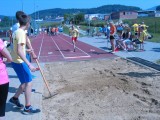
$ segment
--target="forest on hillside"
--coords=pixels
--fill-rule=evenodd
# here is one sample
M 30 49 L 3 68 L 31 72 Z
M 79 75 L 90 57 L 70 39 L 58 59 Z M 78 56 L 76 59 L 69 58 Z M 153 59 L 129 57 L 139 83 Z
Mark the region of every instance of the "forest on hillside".
M 155 10 L 160 11 L 160 5 L 155 8 L 157 9 Z
M 103 5 L 105 6 L 96 7 L 98 8 L 82 9 L 65 9 L 57 8 L 44 10 L 38 11 L 35 13 L 31 14 L 31 15 L 34 19 L 35 14 L 39 14 L 39 18 L 41 18 L 45 19 L 46 17 L 49 18 L 54 18 L 58 16 L 63 16 L 65 14 L 76 14 L 80 13 L 87 14 L 95 14 L 97 13 L 104 14 L 120 11 L 136 11 L 141 10 L 141 8 L 133 6 L 117 5 Z

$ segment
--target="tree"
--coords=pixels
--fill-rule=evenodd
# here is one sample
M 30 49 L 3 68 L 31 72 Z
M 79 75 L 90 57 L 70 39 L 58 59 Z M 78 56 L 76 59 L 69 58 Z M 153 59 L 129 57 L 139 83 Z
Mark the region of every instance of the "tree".
M 79 23 L 84 21 L 84 14 L 82 13 L 78 13 L 80 14 L 76 14 L 75 17 L 75 23 L 78 24 L 79 24 Z
M 10 25 L 10 21 L 12 21 L 8 18 L 10 17 L 5 16 L 2 20 L 3 27 L 9 27 Z
M 160 11 L 160 5 L 155 8 L 157 9 L 155 10 Z

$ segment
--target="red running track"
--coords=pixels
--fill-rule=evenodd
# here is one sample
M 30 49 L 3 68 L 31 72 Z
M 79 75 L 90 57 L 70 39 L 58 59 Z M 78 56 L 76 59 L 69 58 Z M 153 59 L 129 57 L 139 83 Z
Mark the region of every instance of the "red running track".
M 40 62 L 46 62 L 63 61 L 68 61 L 85 60 L 95 59 L 108 58 L 115 58 L 116 56 L 112 54 L 100 49 L 87 44 L 80 41 L 77 41 L 76 46 L 76 52 L 73 52 L 73 47 L 72 43 L 71 38 L 62 34 L 60 34 L 56 36 L 49 36 L 45 34 L 41 34 L 36 37 L 32 37 L 32 45 L 36 54 L 37 55 Z

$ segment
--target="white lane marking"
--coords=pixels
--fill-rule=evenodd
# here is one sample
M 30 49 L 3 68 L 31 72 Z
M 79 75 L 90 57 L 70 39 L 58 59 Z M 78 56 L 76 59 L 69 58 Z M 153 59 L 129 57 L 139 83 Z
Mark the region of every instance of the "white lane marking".
M 42 43 L 41 41 L 40 49 L 38 55 L 38 59 L 39 59 L 42 48 L 43 43 L 44 39 L 44 35 L 43 33 Z
M 84 53 L 88 56 L 91 57 L 90 55 L 81 49 L 76 46 L 77 50 L 78 49 Z M 71 43 L 67 41 L 63 38 L 59 36 L 57 37 L 60 37 L 62 39 L 66 42 L 70 44 L 71 46 L 72 44 Z
M 49 55 L 53 54 L 53 52 L 48 52 L 48 56 Z
M 52 40 L 56 46 L 63 57 L 65 60 L 65 56 L 64 55 L 57 44 L 53 38 L 52 36 L 51 38 Z
M 74 57 L 65 57 L 66 59 L 70 59 L 83 58 L 87 58 L 91 56 L 76 56 Z

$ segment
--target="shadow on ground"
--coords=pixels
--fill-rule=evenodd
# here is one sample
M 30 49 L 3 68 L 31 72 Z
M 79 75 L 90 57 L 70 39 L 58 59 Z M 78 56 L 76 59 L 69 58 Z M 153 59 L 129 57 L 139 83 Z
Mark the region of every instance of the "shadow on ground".
M 152 48 L 151 52 L 152 51 L 157 52 L 160 52 L 160 48 Z
M 19 78 L 15 75 L 8 75 L 10 79 L 11 78 Z
M 155 72 L 144 73 L 134 72 L 129 72 L 127 73 L 117 73 L 120 75 L 125 75 L 131 77 L 142 78 L 149 77 L 160 76 L 160 72 L 155 73 Z
M 12 93 L 16 93 L 17 89 L 18 88 L 13 87 L 9 87 L 9 92 Z
M 22 112 L 22 110 L 9 103 L 6 103 L 6 110 L 4 111 L 8 112 L 12 111 L 13 112 Z M 18 117 L 18 116 L 17 115 L 17 117 Z

